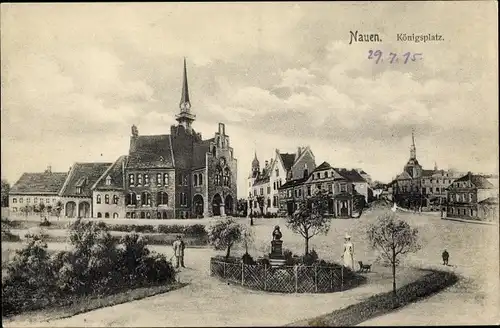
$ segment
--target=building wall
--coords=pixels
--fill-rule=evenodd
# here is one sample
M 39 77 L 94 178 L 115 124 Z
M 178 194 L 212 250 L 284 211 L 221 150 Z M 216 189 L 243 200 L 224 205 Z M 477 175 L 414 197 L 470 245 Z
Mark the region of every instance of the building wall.
M 271 188 L 271 192 L 269 196 L 271 200 L 271 205 L 268 209 L 266 201 L 266 211 L 273 214 L 278 213 L 280 207 L 279 204 L 279 193 L 278 188 L 286 182 L 286 171 L 281 161 L 279 152 L 276 152 L 275 159 L 273 162 L 272 171 L 270 177 L 269 185 Z
M 356 182 L 354 183 L 353 184 L 354 190 L 365 197 L 365 202 L 369 203 L 368 202 L 368 183 L 366 182 Z
M 82 206 L 83 203 L 88 203 L 89 205 L 89 216 L 87 217 L 92 217 L 92 206 L 93 202 L 91 197 L 81 197 L 72 196 L 68 197 L 60 197 L 60 201 L 62 202 L 63 206 L 61 210 L 61 217 L 72 218 L 78 218 L 80 215 L 79 210 Z M 74 214 L 73 216 L 67 215 L 70 214 L 67 210 L 70 203 L 74 202 L 76 206 Z M 86 216 L 82 216 L 80 217 L 84 217 Z
M 125 218 L 125 197 L 122 191 L 99 191 L 93 190 L 92 203 L 93 203 L 92 210 L 92 218 L 106 218 L 106 212 L 109 218 Z M 114 204 L 113 201 L 114 196 L 118 196 L 118 204 Z M 109 198 L 108 197 L 110 203 L 106 204 L 106 194 Z M 100 205 L 97 201 L 99 195 L 101 200 Z
M 49 205 L 53 207 L 60 201 L 60 196 L 53 194 L 37 195 L 21 194 L 9 194 L 9 210 L 11 214 L 18 215 L 22 214 L 21 208 L 28 206 L 32 207 L 42 202 L 47 206 Z
M 303 178 L 305 165 L 307 164 L 308 171 L 309 175 L 316 167 L 314 156 L 312 154 L 310 150 L 305 150 L 305 152 L 303 155 L 299 156 L 298 161 L 295 162 L 291 169 L 292 180 L 300 179 Z
M 138 199 L 136 205 L 125 205 L 124 211 L 125 213 L 125 217 L 132 217 L 134 214 L 136 218 L 140 218 L 148 213 L 151 218 L 157 218 L 157 211 L 166 212 L 167 219 L 175 219 L 176 189 L 176 173 L 174 169 L 129 169 L 125 168 L 125 192 L 123 197 L 125 202 L 126 193 L 133 192 L 140 196 L 144 192 L 149 192 L 151 195 L 151 206 L 144 206 L 140 205 L 141 200 Z M 157 199 L 157 193 L 160 191 L 166 192 L 168 196 L 168 205 L 163 205 L 158 208 Z M 149 174 L 150 181 L 149 185 L 144 185 L 144 174 Z M 138 174 L 142 174 L 143 183 L 140 185 L 137 184 L 137 178 Z M 168 174 L 168 185 L 163 185 L 163 174 Z M 133 185 L 130 185 L 129 174 L 134 174 L 135 179 Z M 162 178 L 162 183 L 158 186 L 157 177 L 157 173 L 160 173 Z
M 219 143 L 213 143 L 210 147 L 214 146 L 216 154 L 215 158 L 212 153 L 207 155 L 207 170 L 208 180 L 207 201 L 208 205 L 207 212 L 208 216 L 214 216 L 213 206 L 214 197 L 219 194 L 224 204 L 229 195 L 232 199 L 232 206 L 231 210 L 234 214 L 236 208 L 237 200 L 237 161 L 234 157 L 233 150 L 229 145 L 229 137 L 226 135 L 225 143 L 222 143 L 223 138 L 219 138 Z M 231 176 L 230 186 L 216 185 L 215 182 L 215 176 L 216 168 L 219 163 L 221 158 L 225 158 L 226 163 L 230 170 Z M 216 132 L 216 139 L 222 135 Z M 226 214 L 224 209 L 224 213 L 219 214 Z
M 498 195 L 498 189 L 478 189 L 477 192 L 477 202 L 479 202 L 490 197 L 497 197 Z

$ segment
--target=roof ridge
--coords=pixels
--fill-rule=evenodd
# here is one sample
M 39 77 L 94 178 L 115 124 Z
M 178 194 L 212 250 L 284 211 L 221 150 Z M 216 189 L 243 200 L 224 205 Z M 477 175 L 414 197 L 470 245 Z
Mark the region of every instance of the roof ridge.
M 123 157 L 125 155 L 121 155 L 110 165 L 109 166 L 106 170 L 97 180 L 91 187 L 91 190 L 94 190 L 106 174 L 110 174 L 109 173 L 113 167 L 114 168 L 117 164 L 119 160 L 120 161 Z

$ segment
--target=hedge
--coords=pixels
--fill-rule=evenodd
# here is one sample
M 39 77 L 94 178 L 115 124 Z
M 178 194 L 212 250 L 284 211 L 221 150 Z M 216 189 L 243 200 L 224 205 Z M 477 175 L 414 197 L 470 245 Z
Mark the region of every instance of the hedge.
M 439 271 L 432 271 L 430 273 L 413 282 L 398 289 L 396 301 L 394 300 L 392 291 L 373 296 L 360 303 L 354 304 L 345 308 L 336 310 L 329 314 L 310 319 L 300 323 L 300 325 L 315 326 L 354 326 L 372 318 L 383 315 L 414 302 L 438 292 L 456 283 L 459 279 L 454 273 Z M 296 325 L 296 323 L 290 325 Z

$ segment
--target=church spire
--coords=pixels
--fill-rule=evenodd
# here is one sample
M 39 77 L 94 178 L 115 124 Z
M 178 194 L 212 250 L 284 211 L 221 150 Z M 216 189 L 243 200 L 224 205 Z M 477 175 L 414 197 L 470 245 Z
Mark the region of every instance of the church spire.
M 412 159 L 416 159 L 416 150 L 414 134 L 414 130 L 412 128 L 412 144 L 410 148 L 410 158 Z
M 180 103 L 180 108 L 181 110 L 185 109 L 189 110 L 191 106 L 189 98 L 189 92 L 187 78 L 186 58 L 184 56 L 184 65 L 183 78 L 182 91 Z
M 189 94 L 187 78 L 186 58 L 184 57 L 183 75 L 182 88 L 181 99 L 179 105 L 180 113 L 176 115 L 176 120 L 188 130 L 191 130 L 191 125 L 194 120 L 196 116 L 190 112 L 191 104 L 189 98 Z

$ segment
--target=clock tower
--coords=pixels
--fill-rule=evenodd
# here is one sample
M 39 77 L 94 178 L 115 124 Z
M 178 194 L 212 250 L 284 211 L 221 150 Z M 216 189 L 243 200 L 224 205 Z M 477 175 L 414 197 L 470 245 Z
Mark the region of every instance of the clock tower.
M 179 105 L 180 113 L 176 115 L 176 120 L 184 127 L 187 132 L 192 132 L 192 128 L 191 126 L 196 117 L 197 116 L 191 113 L 191 105 L 189 97 L 189 92 L 188 88 L 187 75 L 186 60 L 184 57 L 184 67 L 181 98 Z

